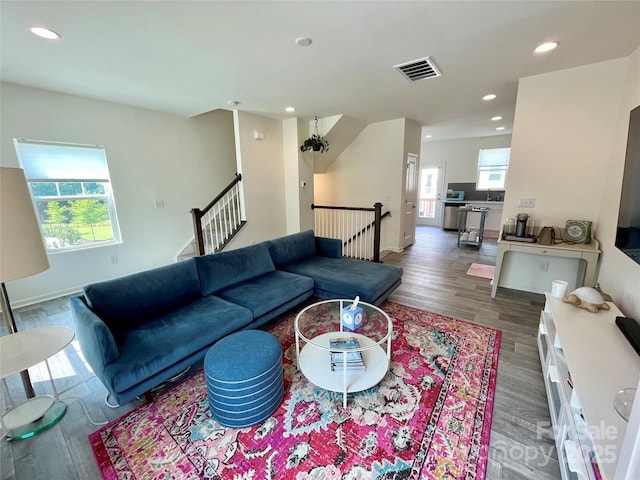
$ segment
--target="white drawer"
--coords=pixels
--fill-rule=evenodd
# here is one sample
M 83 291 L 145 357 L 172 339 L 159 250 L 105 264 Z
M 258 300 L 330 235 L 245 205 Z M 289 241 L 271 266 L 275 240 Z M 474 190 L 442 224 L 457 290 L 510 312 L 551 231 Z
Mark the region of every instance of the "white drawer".
M 538 255 L 545 255 L 557 257 L 574 258 L 582 258 L 582 252 L 578 251 L 569 250 L 553 248 L 545 248 L 542 246 L 514 245 L 511 245 L 510 250 L 516 252 L 526 253 Z

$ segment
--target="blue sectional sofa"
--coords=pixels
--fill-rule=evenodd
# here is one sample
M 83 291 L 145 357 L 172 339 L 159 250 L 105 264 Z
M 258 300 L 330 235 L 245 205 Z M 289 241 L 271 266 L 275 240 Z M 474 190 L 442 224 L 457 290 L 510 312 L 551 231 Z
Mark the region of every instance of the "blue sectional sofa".
M 306 231 L 235 250 L 193 258 L 186 261 L 83 287 L 83 295 L 69 299 L 76 334 L 85 358 L 108 391 L 110 400 L 123 404 L 161 384 L 203 358 L 210 346 L 223 337 L 235 331 L 256 328 L 313 296 L 324 298 L 352 298 L 358 295 L 366 303 L 381 304 L 401 283 L 402 269 L 393 266 L 343 258 L 341 240 L 315 237 L 313 231 Z

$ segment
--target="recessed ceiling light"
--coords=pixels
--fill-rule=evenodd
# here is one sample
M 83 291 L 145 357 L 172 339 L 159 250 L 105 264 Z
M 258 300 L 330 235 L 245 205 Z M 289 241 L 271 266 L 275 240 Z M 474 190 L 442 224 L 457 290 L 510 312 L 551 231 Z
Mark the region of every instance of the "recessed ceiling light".
M 305 47 L 310 46 L 312 43 L 312 39 L 308 37 L 299 37 L 297 38 L 296 38 L 295 42 L 298 46 Z
M 484 96 L 481 98 L 485 101 L 489 101 L 492 100 L 496 98 L 496 95 L 494 94 L 488 94 Z
M 537 47 L 535 48 L 534 52 L 537 53 L 545 53 L 555 49 L 559 44 L 559 43 L 555 41 L 550 41 L 552 42 L 547 42 L 543 43 Z
M 430 139 L 428 138 L 432 138 L 432 135 L 428 134 L 429 135 L 425 135 L 425 138 Z
M 502 119 L 502 116 L 495 116 L 490 119 L 493 121 L 498 121 Z
M 236 100 L 229 100 L 229 105 L 233 107 L 236 107 L 240 105 L 240 102 Z
M 285 110 L 287 112 L 292 113 L 296 111 L 296 108 L 294 107 L 286 107 Z
M 502 127 L 497 127 L 496 130 L 500 131 L 505 129 L 505 127 L 501 126 Z
M 30 27 L 30 31 L 34 34 L 42 38 L 53 40 L 61 38 L 61 36 L 56 32 L 47 28 L 43 27 Z

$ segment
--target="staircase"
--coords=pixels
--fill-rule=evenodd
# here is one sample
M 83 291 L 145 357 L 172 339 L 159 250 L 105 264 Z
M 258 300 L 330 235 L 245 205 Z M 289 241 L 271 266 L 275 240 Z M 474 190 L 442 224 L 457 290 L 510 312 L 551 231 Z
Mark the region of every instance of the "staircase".
M 343 244 L 343 257 L 372 261 L 380 264 L 380 250 L 381 220 L 391 215 L 389 211 L 382 214 L 382 203 L 378 202 L 372 207 L 324 206 L 312 204 L 311 208 L 315 211 L 314 220 L 314 231 L 317 236 L 340 239 Z
M 203 209 L 195 208 L 191 210 L 194 229 L 194 239 L 178 256 L 179 261 L 191 257 L 219 252 L 234 238 L 247 222 L 243 219 L 240 185 L 242 175 L 237 173 L 233 181 Z

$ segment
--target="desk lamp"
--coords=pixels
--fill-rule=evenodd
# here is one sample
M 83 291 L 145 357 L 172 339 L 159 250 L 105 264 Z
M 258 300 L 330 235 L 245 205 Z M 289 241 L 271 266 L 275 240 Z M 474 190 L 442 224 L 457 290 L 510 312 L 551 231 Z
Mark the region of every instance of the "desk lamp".
M 23 278 L 39 273 L 49 268 L 48 259 L 23 170 L 19 168 L 0 167 L 0 281 L 2 313 L 10 333 L 16 333 L 17 329 L 13 313 L 7 292 L 5 282 Z M 27 370 L 20 373 L 27 398 L 36 396 Z

